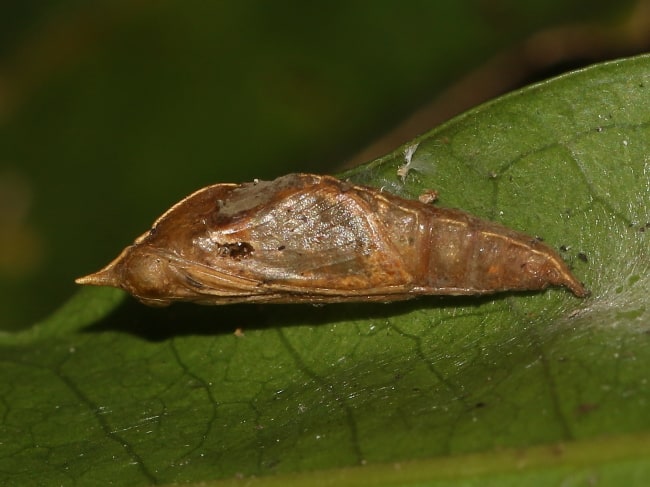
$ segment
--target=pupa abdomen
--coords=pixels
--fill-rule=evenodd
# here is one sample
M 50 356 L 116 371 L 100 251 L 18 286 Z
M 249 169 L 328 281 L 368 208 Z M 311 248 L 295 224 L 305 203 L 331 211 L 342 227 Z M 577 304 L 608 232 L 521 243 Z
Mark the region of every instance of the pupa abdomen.
M 197 191 L 174 206 L 156 221 L 151 229 L 123 251 L 115 260 L 97 273 L 78 279 L 77 283 L 121 287 L 146 304 L 165 305 L 175 301 L 191 301 L 204 304 L 223 304 L 239 302 L 265 302 L 286 303 L 303 302 L 388 301 L 408 299 L 420 295 L 486 294 L 510 290 L 539 290 L 551 285 L 567 286 L 578 297 L 588 294 L 554 250 L 530 236 L 475 217 L 459 210 L 439 208 L 413 200 L 404 199 L 372 188 L 354 185 L 329 176 L 291 174 L 272 181 L 238 184 L 217 184 Z

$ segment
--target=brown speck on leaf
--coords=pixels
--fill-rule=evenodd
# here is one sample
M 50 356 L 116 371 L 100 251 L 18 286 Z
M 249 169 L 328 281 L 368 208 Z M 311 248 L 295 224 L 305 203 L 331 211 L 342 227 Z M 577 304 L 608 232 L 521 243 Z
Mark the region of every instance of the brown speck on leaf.
M 584 415 L 595 410 L 599 408 L 598 404 L 592 403 L 583 403 L 579 404 L 576 410 L 577 414 L 582 415 Z
M 557 457 L 560 457 L 564 455 L 566 449 L 564 445 L 558 443 L 551 446 L 551 453 Z
M 438 200 L 439 193 L 437 191 L 433 190 L 425 190 L 423 193 L 418 196 L 418 200 L 423 203 L 426 204 L 430 204 Z

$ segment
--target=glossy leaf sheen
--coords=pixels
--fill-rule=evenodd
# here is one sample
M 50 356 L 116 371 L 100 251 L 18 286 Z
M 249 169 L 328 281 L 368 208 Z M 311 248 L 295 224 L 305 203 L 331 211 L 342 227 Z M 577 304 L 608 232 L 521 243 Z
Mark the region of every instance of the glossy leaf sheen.
M 418 464 L 419 480 L 404 474 L 403 484 L 467 476 L 467 471 L 444 467 L 443 457 L 472 459 L 475 471 L 491 480 L 527 478 L 516 456 L 499 456 L 503 448 L 521 449 L 540 465 L 546 465 L 531 446 L 569 442 L 568 450 L 554 449 L 558 464 L 546 471 L 547 479 L 587 478 L 593 471 L 602 479 L 629 479 L 648 470 L 647 460 L 639 460 L 634 441 L 650 430 L 648 368 L 650 364 L 649 247 L 650 223 L 650 58 L 644 57 L 595 67 L 536 86 L 475 109 L 420 138 L 404 183 L 396 171 L 405 162 L 402 150 L 342 175 L 357 183 L 385 187 L 410 198 L 435 188 L 441 206 L 458 208 L 544 238 L 551 247 L 567 249 L 562 254 L 593 293 L 583 301 L 562 290 L 484 298 L 426 298 L 395 304 L 198 307 L 181 305 L 161 310 L 149 309 L 108 289 L 86 289 L 51 318 L 26 334 L 2 336 L 2 365 L 0 471 L 15 484 L 26 484 L 44 476 L 52 483 L 99 483 L 107 478 L 119 478 L 122 484 L 186 481 L 331 469 L 365 464 L 366 477 L 345 470 L 327 474 L 362 486 L 388 462 L 424 459 L 432 463 Z M 608 468 L 600 446 L 604 435 L 616 435 L 619 448 L 616 467 Z

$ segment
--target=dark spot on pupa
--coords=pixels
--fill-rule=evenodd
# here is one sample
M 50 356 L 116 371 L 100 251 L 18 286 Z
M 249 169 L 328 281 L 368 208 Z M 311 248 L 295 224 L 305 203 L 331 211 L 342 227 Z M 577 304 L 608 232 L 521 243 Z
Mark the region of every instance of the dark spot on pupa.
M 587 263 L 588 262 L 588 258 L 586 254 L 582 252 L 579 252 L 577 255 L 578 259 L 582 261 L 583 262 Z
M 281 251 L 285 249 L 286 248 L 285 245 L 281 245 L 276 249 L 279 251 Z
M 237 242 L 233 243 L 218 243 L 218 255 L 235 259 L 240 259 L 249 257 L 253 253 L 254 249 L 250 243 L 244 242 Z
M 188 284 L 193 287 L 196 288 L 200 289 L 204 287 L 204 285 L 200 282 L 196 280 L 189 276 L 185 276 L 185 279 Z

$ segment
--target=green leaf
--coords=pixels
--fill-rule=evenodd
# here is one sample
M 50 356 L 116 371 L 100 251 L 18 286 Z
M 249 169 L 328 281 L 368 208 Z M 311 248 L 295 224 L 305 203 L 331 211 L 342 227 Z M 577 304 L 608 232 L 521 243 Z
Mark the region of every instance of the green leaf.
M 29 485 L 46 478 L 50 484 L 104 484 L 108 478 L 122 485 L 204 481 L 256 477 L 254 485 L 472 485 L 515 485 L 541 483 L 629 485 L 649 475 L 650 432 L 648 368 L 650 364 L 649 245 L 650 217 L 650 56 L 594 66 L 526 89 L 477 108 L 420 137 L 404 182 L 396 173 L 404 161 L 404 149 L 346 173 L 345 178 L 413 197 L 427 189 L 438 190 L 440 206 L 458 207 L 542 238 L 559 249 L 593 294 L 582 301 L 563 289 L 479 298 L 427 298 L 383 305 L 175 307 L 151 310 L 109 289 L 84 289 L 51 318 L 25 333 L 1 335 L 0 470 L 4 485 Z

